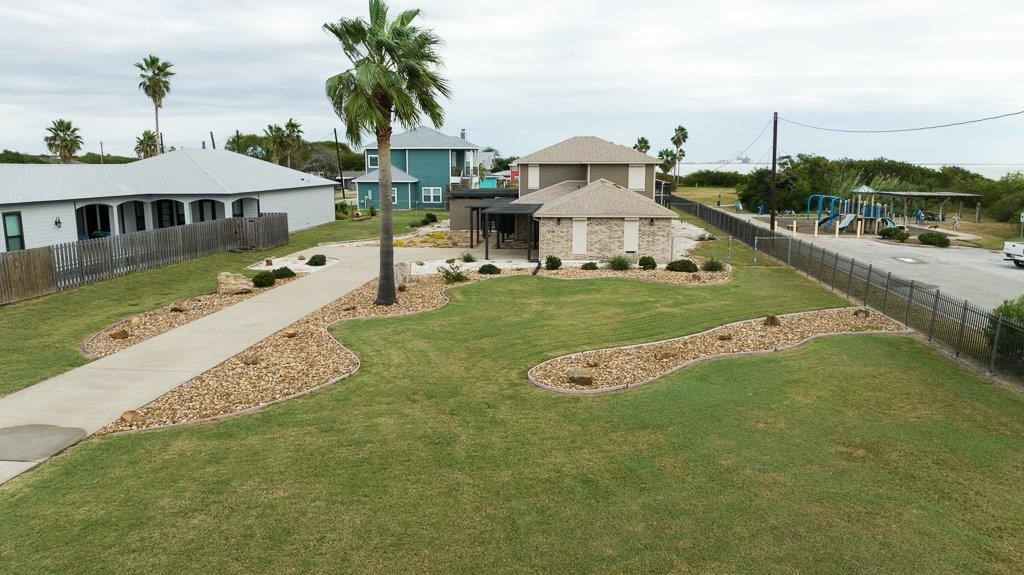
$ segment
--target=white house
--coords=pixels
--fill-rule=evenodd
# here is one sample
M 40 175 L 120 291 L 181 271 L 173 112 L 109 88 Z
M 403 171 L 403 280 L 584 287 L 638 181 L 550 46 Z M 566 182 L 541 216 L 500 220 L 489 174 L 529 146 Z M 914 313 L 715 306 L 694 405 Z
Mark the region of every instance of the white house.
M 228 217 L 255 217 L 261 213 L 286 212 L 290 232 L 334 221 L 334 190 L 336 182 L 225 150 L 178 150 L 127 164 L 88 165 L 84 164 L 0 164 L 0 229 L 3 233 L 0 252 L 180 225 Z

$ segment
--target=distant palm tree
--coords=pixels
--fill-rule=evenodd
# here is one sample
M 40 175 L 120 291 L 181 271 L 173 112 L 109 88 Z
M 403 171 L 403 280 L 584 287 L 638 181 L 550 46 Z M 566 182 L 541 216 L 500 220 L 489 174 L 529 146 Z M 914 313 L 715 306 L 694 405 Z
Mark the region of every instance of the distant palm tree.
M 151 130 L 145 130 L 136 140 L 136 144 L 134 150 L 137 156 L 141 158 L 148 158 L 156 155 L 158 148 L 158 139 L 155 132 Z
M 412 128 L 422 123 L 424 117 L 439 129 L 443 124 L 445 115 L 438 96 L 449 97 L 451 92 L 447 80 L 437 72 L 444 62 L 438 50 L 442 40 L 431 30 L 412 25 L 421 12 L 417 10 L 402 11 L 391 21 L 388 17 L 388 4 L 383 0 L 369 0 L 369 22 L 360 17 L 325 24 L 323 28 L 338 40 L 352 67 L 327 79 L 326 93 L 339 117 L 344 122 L 347 139 L 355 145 L 359 145 L 364 133 L 375 134 L 379 156 L 380 244 L 380 267 L 378 287 L 375 303 L 379 305 L 394 305 L 397 301 L 394 271 L 391 150 L 392 121 L 405 128 Z
M 44 140 L 50 152 L 59 157 L 63 163 L 68 163 L 73 159 L 75 155 L 82 147 L 84 140 L 79 134 L 78 128 L 73 126 L 70 121 L 63 119 L 59 119 L 52 122 L 51 126 L 46 129 L 49 135 L 45 136 Z
M 677 169 L 676 170 L 675 178 L 678 179 L 678 167 L 685 155 L 685 153 L 682 148 L 688 139 L 688 133 L 685 127 L 680 125 L 675 128 L 671 141 L 675 147 L 676 165 Z
M 633 148 L 645 154 L 649 151 L 651 147 L 650 143 L 646 137 L 639 137 L 636 143 Z
M 140 70 L 140 77 L 139 89 L 152 100 L 154 105 L 155 123 L 155 133 L 159 142 L 160 138 L 159 117 L 159 109 L 163 107 L 163 103 L 170 89 L 170 79 L 175 73 L 169 70 L 174 64 L 161 60 L 156 56 L 150 55 L 134 65 Z M 162 145 L 158 145 L 158 153 L 162 152 Z
M 278 125 L 274 124 L 268 125 L 264 132 L 265 147 L 271 162 L 279 164 L 282 157 L 287 153 L 288 143 L 288 137 L 285 129 Z
M 662 162 L 659 167 L 665 175 L 669 175 L 678 162 L 678 157 L 675 151 L 669 148 L 665 148 L 658 152 L 658 157 Z
M 300 124 L 291 117 L 286 123 L 284 127 L 285 148 L 284 152 L 287 160 L 287 166 L 291 169 L 293 155 L 297 153 L 302 147 L 303 141 L 302 137 L 303 131 Z

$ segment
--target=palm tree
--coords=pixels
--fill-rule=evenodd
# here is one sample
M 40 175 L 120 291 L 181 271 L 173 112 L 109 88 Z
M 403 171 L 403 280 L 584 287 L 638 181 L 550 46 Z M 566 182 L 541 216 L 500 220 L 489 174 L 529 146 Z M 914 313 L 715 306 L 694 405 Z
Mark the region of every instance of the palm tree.
M 688 133 L 685 127 L 680 125 L 675 128 L 671 141 L 675 147 L 676 169 L 675 179 L 678 179 L 678 166 L 682 161 L 683 157 L 685 157 L 685 153 L 682 148 L 688 139 Z
M 658 166 L 666 176 L 670 173 L 677 164 L 678 160 L 678 157 L 675 151 L 669 148 L 665 148 L 658 152 L 658 157 L 663 162 Z
M 143 158 L 148 158 L 156 155 L 158 148 L 158 139 L 154 131 L 146 129 L 136 140 L 136 145 L 134 150 L 138 157 Z
M 352 67 L 327 79 L 326 93 L 345 128 L 346 138 L 355 145 L 359 145 L 364 133 L 375 134 L 379 156 L 380 246 L 380 270 L 376 305 L 391 305 L 397 303 L 394 271 L 391 151 L 392 122 L 396 122 L 405 129 L 420 125 L 425 118 L 439 129 L 443 124 L 445 114 L 438 97 L 450 97 L 448 81 L 437 72 L 443 62 L 438 49 L 442 40 L 431 30 L 413 25 L 421 10 L 405 10 L 390 21 L 388 17 L 388 4 L 383 0 L 369 0 L 369 22 L 360 17 L 325 24 L 323 28 L 337 39 Z
M 288 168 L 292 168 L 292 160 L 293 154 L 297 152 L 301 149 L 303 142 L 302 137 L 303 131 L 300 124 L 291 117 L 286 123 L 284 127 L 285 153 Z
M 274 124 L 268 125 L 264 132 L 265 147 L 271 162 L 279 164 L 282 156 L 287 153 L 288 143 L 288 139 L 286 131 L 279 125 Z
M 73 126 L 70 121 L 63 119 L 59 119 L 52 122 L 51 126 L 46 129 L 49 135 L 45 136 L 44 140 L 50 152 L 59 157 L 63 163 L 69 163 L 75 155 L 82 147 L 83 143 L 83 139 L 79 134 L 78 128 Z
M 150 55 L 141 61 L 134 64 L 140 71 L 140 79 L 139 88 L 145 95 L 151 99 L 154 105 L 155 123 L 155 133 L 159 142 L 160 137 L 159 118 L 159 109 L 163 107 L 163 102 L 170 89 L 170 77 L 176 74 L 169 69 L 173 66 L 170 62 L 163 61 L 154 55 Z M 158 145 L 158 153 L 162 152 L 162 145 Z
M 641 152 L 646 154 L 651 148 L 650 143 L 646 137 L 639 137 L 636 143 L 633 148 Z

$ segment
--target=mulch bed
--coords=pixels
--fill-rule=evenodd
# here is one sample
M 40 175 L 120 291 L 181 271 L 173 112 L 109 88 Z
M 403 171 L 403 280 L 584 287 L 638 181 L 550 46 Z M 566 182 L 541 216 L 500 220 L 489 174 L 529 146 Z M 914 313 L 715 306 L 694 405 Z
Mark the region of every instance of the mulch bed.
M 798 313 L 776 317 L 778 326 L 763 318 L 731 324 L 697 334 L 659 342 L 582 352 L 552 359 L 533 367 L 527 375 L 535 385 L 556 391 L 590 393 L 597 391 L 610 391 L 642 385 L 695 362 L 720 356 L 775 351 L 796 346 L 815 337 L 834 334 L 872 332 L 907 332 L 906 327 L 885 316 L 866 309 L 842 308 Z

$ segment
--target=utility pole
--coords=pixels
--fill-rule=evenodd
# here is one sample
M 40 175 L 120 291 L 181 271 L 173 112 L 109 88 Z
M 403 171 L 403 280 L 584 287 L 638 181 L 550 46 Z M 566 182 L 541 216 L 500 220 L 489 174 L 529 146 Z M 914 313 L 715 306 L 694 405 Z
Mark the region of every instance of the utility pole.
M 333 131 L 336 148 L 336 156 L 338 165 L 339 179 L 341 180 L 342 194 L 342 198 L 346 200 L 346 190 L 344 182 L 344 178 L 342 162 L 340 152 L 340 146 L 337 133 L 337 129 L 335 127 Z
M 101 150 L 100 157 L 100 164 L 104 164 L 104 143 L 101 141 L 99 142 Z
M 165 153 L 164 141 L 162 132 L 159 135 L 159 141 L 160 153 Z
M 242 147 L 240 136 L 240 131 L 236 129 L 236 148 L 235 152 L 240 154 L 244 154 Z
M 777 189 L 777 151 L 778 129 L 778 114 L 776 111 L 773 116 L 773 130 L 772 153 L 772 171 L 769 206 L 770 214 L 770 229 L 774 232 L 776 225 Z
M 210 133 L 211 148 L 216 150 L 216 145 L 213 132 L 211 130 Z

